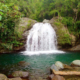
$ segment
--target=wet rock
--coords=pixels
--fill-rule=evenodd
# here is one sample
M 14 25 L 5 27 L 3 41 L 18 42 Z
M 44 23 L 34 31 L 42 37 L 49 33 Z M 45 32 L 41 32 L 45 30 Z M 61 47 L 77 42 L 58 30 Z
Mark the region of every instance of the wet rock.
M 52 73 L 54 68 L 55 71 L 64 70 L 70 70 L 74 69 L 74 68 L 66 64 L 61 63 L 63 62 L 57 61 L 54 66 L 54 63 L 50 68 L 50 73 Z
M 49 76 L 48 80 L 65 80 L 65 78 L 61 76 L 52 74 L 52 75 Z
M 15 78 L 9 78 L 9 80 L 23 80 L 19 77 Z
M 76 67 L 80 67 L 80 60 L 74 60 L 73 62 L 72 60 L 71 66 Z
M 0 74 L 0 80 L 8 80 L 8 79 L 4 74 Z
M 20 61 L 18 64 L 18 65 L 23 67 L 27 66 L 31 65 L 30 64 L 24 61 Z
M 59 69 L 57 68 L 58 67 L 53 64 L 50 68 L 50 72 L 51 74 L 54 68 L 55 71 L 59 71 Z
M 64 67 L 63 63 L 59 61 L 56 61 L 55 66 L 59 69 L 63 69 Z
M 53 64 L 51 67 L 51 69 L 54 69 L 55 71 L 59 71 L 59 69 Z
M 20 77 L 26 79 L 30 78 L 29 77 L 29 73 L 28 72 L 20 71 L 16 71 L 12 73 L 12 76 L 15 77 Z
M 45 19 L 44 18 L 43 23 L 49 23 L 49 20 Z

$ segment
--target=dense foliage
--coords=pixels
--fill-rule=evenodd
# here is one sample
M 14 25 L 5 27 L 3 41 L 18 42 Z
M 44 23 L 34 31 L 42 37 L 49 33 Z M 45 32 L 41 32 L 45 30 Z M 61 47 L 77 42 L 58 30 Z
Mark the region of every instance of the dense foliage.
M 59 18 L 61 19 L 60 22 L 62 23 L 69 29 L 70 33 L 76 35 L 76 36 L 79 40 L 80 36 L 80 0 L 0 0 L 0 34 L 1 32 L 0 37 L 1 42 L 5 41 L 8 40 L 6 41 L 12 40 L 10 41 L 14 43 L 14 40 L 16 43 L 15 38 L 14 30 L 15 24 L 18 20 L 20 16 L 24 17 L 28 17 L 34 19 L 38 21 L 41 21 L 46 18 L 46 19 L 50 19 L 54 17 L 58 17 L 59 20 Z M 21 11 L 21 15 L 20 13 Z
M 14 30 L 16 22 L 18 22 L 20 16 L 20 12 L 19 11 L 18 6 L 17 6 L 12 3 L 8 4 L 1 2 L 0 3 L 0 40 L 1 44 L 0 45 L 4 47 L 7 45 L 2 43 L 8 43 L 8 45 L 10 45 L 15 44 L 13 45 L 18 44 L 20 43 L 16 41 L 16 36 L 18 35 L 15 35 Z M 8 46 L 7 48 L 11 49 L 11 47 L 9 48 Z
M 76 34 L 80 33 L 79 30 L 79 26 L 78 27 L 77 22 L 79 25 L 80 18 L 80 1 L 78 0 L 17 0 L 19 1 L 15 0 L 5 0 L 6 3 L 14 3 L 14 4 L 19 6 L 20 12 L 22 12 L 23 16 L 26 16 L 30 18 L 35 19 L 39 21 L 41 21 L 46 18 L 47 19 L 51 19 L 51 18 L 56 16 L 61 17 L 63 18 L 62 22 L 69 28 L 69 30 L 74 32 L 74 30 L 78 30 L 78 33 Z

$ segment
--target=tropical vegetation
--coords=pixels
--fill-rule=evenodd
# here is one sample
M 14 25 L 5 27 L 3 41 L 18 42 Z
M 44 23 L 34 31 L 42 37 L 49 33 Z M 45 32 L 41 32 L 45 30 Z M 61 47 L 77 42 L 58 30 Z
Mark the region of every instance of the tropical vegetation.
M 32 19 L 34 19 L 38 21 L 42 21 L 44 19 L 50 19 L 56 17 L 58 17 L 58 22 L 62 23 L 62 25 L 63 23 L 65 27 L 66 26 L 71 34 L 74 34 L 77 38 L 78 41 L 80 37 L 80 0 L 0 0 L 0 43 L 4 43 L 2 42 L 7 43 L 13 44 L 15 45 L 20 43 L 17 40 L 17 35 L 15 31 L 14 33 L 14 28 L 17 26 L 15 26 L 16 24 L 19 20 L 19 18 L 24 17 L 28 17 Z

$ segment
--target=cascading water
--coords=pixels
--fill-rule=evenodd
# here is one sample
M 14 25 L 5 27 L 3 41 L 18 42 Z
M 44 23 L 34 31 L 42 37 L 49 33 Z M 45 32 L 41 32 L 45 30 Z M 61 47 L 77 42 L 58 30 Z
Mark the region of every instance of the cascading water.
M 27 54 L 26 53 L 30 55 L 36 54 L 47 53 L 45 54 L 50 53 L 59 53 L 61 52 L 57 50 L 57 41 L 56 32 L 55 31 L 49 23 L 37 23 L 35 24 L 34 24 L 32 28 L 29 32 L 29 34 L 27 38 L 26 45 L 26 51 L 23 53 Z
M 48 23 L 43 23 L 45 24 L 41 23 L 36 23 L 30 31 L 30 32 L 27 39 L 27 45 L 26 50 L 29 51 L 44 51 L 48 50 L 48 51 L 52 50 L 56 50 L 57 48 L 57 41 L 56 34 L 54 30 L 50 24 Z

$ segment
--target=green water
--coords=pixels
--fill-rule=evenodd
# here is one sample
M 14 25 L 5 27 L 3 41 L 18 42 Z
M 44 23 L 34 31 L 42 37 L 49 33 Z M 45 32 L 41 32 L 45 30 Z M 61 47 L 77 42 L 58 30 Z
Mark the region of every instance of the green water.
M 12 71 L 19 70 L 25 70 L 23 71 L 28 70 L 26 71 L 31 70 L 38 70 L 36 69 L 40 70 L 44 71 L 44 72 L 48 70 L 49 69 L 51 68 L 49 67 L 57 61 L 60 61 L 66 64 L 70 64 L 73 60 L 80 59 L 80 53 L 78 52 L 66 52 L 68 53 L 58 54 L 50 54 L 46 55 L 48 54 L 34 55 L 32 56 L 24 55 L 20 53 L 16 54 L 18 53 L 12 54 L 1 54 L 0 57 L 0 73 L 10 74 Z M 18 62 L 20 62 L 21 61 L 25 61 L 29 63 L 30 65 L 27 67 L 22 67 L 18 65 L 17 66 Z

